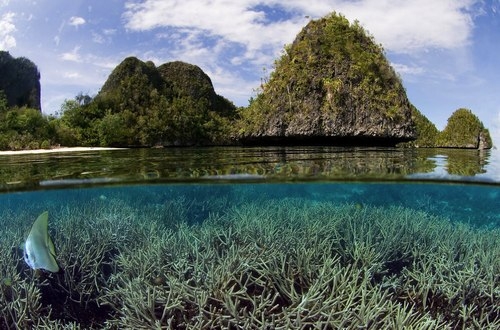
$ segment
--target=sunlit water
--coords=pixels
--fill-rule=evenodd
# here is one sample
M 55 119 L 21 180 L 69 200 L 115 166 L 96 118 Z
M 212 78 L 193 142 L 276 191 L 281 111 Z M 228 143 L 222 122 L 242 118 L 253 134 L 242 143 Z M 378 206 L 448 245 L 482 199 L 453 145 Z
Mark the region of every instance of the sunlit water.
M 1 262 L 2 294 L 0 328 L 14 325 L 55 327 L 75 325 L 98 328 L 151 328 L 159 325 L 165 328 L 329 328 L 390 327 L 405 326 L 447 328 L 478 325 L 493 329 L 500 325 L 500 175 L 498 153 L 472 150 L 434 150 L 310 148 L 223 148 L 101 151 L 0 157 L 1 182 L 0 207 L 3 258 Z M 35 218 L 44 211 L 49 211 L 49 227 L 64 274 L 35 273 L 23 262 L 21 246 Z M 339 280 L 343 271 L 358 272 L 357 278 L 365 278 L 367 287 L 350 289 L 370 292 L 371 305 L 365 302 L 372 314 L 360 310 L 361 296 L 350 302 L 330 300 L 335 288 L 321 277 L 325 266 L 338 271 Z M 20 308 L 19 302 L 27 296 L 39 305 Z M 309 294 L 326 307 L 303 301 Z M 334 308 L 346 309 L 343 317 L 335 313 Z M 228 282 L 218 282 L 226 276 Z M 397 321 L 407 315 L 407 321 Z

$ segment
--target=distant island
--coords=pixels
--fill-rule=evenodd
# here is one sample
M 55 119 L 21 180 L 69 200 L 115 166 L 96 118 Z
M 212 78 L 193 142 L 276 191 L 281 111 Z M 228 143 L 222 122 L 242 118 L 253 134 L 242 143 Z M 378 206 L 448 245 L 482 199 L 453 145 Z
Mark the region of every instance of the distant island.
M 410 103 L 401 80 L 387 60 L 382 49 L 358 22 L 351 23 L 342 15 L 334 13 L 326 17 L 310 21 L 297 36 L 291 45 L 286 46 L 270 77 L 265 78 L 256 97 L 251 99 L 248 106 L 238 108 L 229 100 L 215 92 L 210 77 L 195 65 L 179 61 L 158 65 L 131 57 L 124 59 L 112 72 L 96 96 L 79 94 L 74 99 L 65 101 L 57 114 L 48 116 L 42 114 L 40 107 L 40 74 L 35 64 L 26 58 L 15 59 L 7 52 L 0 52 L 0 150 L 14 150 L 48 148 L 55 146 L 130 147 L 240 145 L 338 145 L 466 148 L 487 149 L 493 147 L 489 132 L 470 109 L 458 109 L 449 117 L 447 127 L 441 132 L 417 109 Z

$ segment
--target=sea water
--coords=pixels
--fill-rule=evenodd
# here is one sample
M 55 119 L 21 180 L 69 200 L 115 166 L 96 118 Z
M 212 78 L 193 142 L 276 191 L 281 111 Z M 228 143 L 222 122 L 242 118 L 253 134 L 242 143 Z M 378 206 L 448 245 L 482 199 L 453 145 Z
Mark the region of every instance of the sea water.
M 22 167 L 25 174 L 3 180 L 4 193 L 0 195 L 1 273 L 0 328 L 29 327 L 231 329 L 254 328 L 270 329 L 359 328 L 498 328 L 500 322 L 500 188 L 491 169 L 489 156 L 467 153 L 461 156 L 446 150 L 423 153 L 395 150 L 330 150 L 322 148 L 305 150 L 238 150 L 209 152 L 188 150 L 156 151 L 146 157 L 135 157 L 129 152 L 68 154 L 43 157 L 37 162 L 20 158 L 10 159 L 3 172 Z M 64 271 L 59 274 L 30 269 L 23 260 L 21 243 L 25 240 L 35 218 L 44 211 L 49 211 L 49 234 L 56 248 L 56 259 Z
M 432 215 L 447 218 L 451 221 L 466 223 L 476 227 L 500 228 L 500 188 L 496 185 L 487 184 L 415 182 L 411 183 L 405 182 L 351 182 L 279 183 L 236 183 L 166 184 L 135 185 L 123 186 L 119 185 L 91 188 L 71 188 L 20 192 L 0 195 L 0 211 L 18 213 L 29 209 L 36 213 L 46 210 L 54 212 L 62 208 L 91 203 L 99 203 L 103 208 L 109 200 L 118 200 L 136 209 L 153 207 L 171 201 L 181 199 L 189 201 L 186 219 L 191 223 L 202 222 L 210 212 L 224 212 L 213 200 L 226 200 L 225 206 L 232 207 L 245 203 L 256 202 L 263 200 L 275 200 L 295 198 L 310 202 L 325 202 L 339 205 L 352 203 L 361 206 L 386 207 L 399 206 L 426 212 Z

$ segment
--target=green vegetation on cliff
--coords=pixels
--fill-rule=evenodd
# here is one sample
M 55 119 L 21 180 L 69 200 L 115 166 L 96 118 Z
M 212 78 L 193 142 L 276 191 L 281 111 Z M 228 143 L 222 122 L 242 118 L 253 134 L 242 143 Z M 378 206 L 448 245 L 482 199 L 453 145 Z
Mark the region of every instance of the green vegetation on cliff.
M 97 96 L 84 105 L 72 99 L 63 104 L 61 122 L 59 130 L 65 144 L 73 144 L 111 146 L 195 145 L 209 145 L 221 143 L 229 134 L 231 121 L 236 113 L 236 108 L 231 102 L 216 94 L 210 79 L 199 67 L 182 62 L 166 63 L 157 68 L 152 62 L 143 62 L 134 57 L 129 57 L 115 68 Z
M 410 147 L 436 147 L 436 143 L 439 131 L 433 123 L 419 111 L 416 107 L 412 105 L 412 119 L 415 124 L 416 130 L 416 139 L 410 142 L 405 143 L 404 146 Z
M 364 141 L 382 139 L 394 142 L 406 141 L 414 138 L 415 134 L 411 116 L 411 108 L 400 79 L 386 59 L 381 46 L 375 43 L 372 37 L 356 22 L 352 24 L 343 16 L 334 13 L 327 17 L 311 21 L 298 35 L 293 43 L 285 49 L 268 81 L 261 86 L 262 90 L 249 107 L 241 112 L 241 118 L 236 136 L 244 140 L 306 139 L 313 137 L 320 139 L 351 139 L 355 141 Z
M 413 141 L 402 144 L 402 146 L 409 147 L 434 147 L 457 148 L 480 149 L 488 149 L 492 148 L 492 140 L 488 130 L 483 125 L 477 116 L 473 114 L 471 110 L 462 108 L 457 110 L 449 117 L 447 126 L 441 133 L 432 122 L 428 119 L 416 108 L 412 105 L 412 118 L 415 124 L 417 133 L 417 138 Z
M 40 74 L 36 65 L 28 59 L 23 57 L 15 58 L 5 51 L 0 51 L 0 150 L 11 149 L 11 150 L 44 148 L 48 147 L 53 143 L 54 133 L 50 123 L 51 118 L 44 116 L 40 110 Z
M 7 106 L 12 107 L 24 107 L 24 106 L 40 110 L 40 74 L 36 65 L 28 59 L 23 57 L 17 58 L 12 57 L 7 51 L 0 51 L 0 91 L 3 91 L 5 97 L 7 102 Z
M 437 141 L 437 145 L 442 147 L 463 148 L 475 148 L 486 149 L 492 147 L 492 141 L 488 130 L 484 126 L 477 116 L 473 114 L 471 110 L 462 108 L 455 111 L 449 118 L 446 127 L 439 135 Z

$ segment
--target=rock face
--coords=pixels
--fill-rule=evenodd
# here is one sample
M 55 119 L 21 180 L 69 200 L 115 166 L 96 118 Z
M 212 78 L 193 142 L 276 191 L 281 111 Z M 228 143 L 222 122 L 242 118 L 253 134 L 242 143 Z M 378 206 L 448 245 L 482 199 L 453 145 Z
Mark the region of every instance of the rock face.
M 0 51 L 0 88 L 5 94 L 8 106 L 11 107 L 16 106 L 21 107 L 25 106 L 33 109 L 41 110 L 40 93 L 40 74 L 35 64 L 28 59 L 23 57 L 17 58 L 12 57 L 7 51 Z
M 484 126 L 477 116 L 473 114 L 471 110 L 463 108 L 460 108 L 453 113 L 448 119 L 446 127 L 439 135 L 437 143 L 438 147 L 460 148 L 477 149 L 488 149 L 492 148 L 492 140 L 488 130 Z
M 393 145 L 397 143 L 412 140 L 416 137 L 410 105 L 400 79 L 386 60 L 383 51 L 363 29 L 358 23 L 350 24 L 344 17 L 334 13 L 328 17 L 312 21 L 300 32 L 293 43 L 286 48 L 269 80 L 261 85 L 262 91 L 243 113 L 236 135 L 243 143 L 282 144 L 315 143 L 326 144 Z

